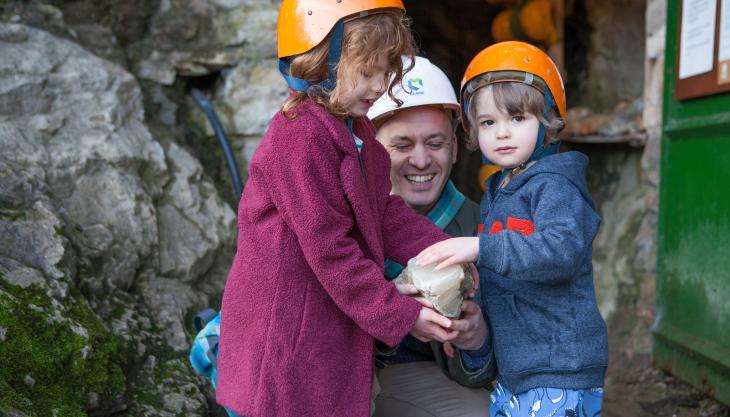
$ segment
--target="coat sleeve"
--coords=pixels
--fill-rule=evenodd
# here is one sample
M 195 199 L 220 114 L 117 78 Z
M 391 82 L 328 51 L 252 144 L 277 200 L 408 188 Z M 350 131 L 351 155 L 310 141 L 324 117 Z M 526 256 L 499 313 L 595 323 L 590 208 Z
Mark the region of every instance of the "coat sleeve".
M 531 210 L 534 232 L 529 235 L 507 229 L 495 234 L 482 233 L 479 238 L 479 251 L 478 266 L 510 278 L 539 283 L 555 283 L 571 279 L 578 268 L 590 254 L 593 240 L 598 229 L 599 219 L 592 206 L 581 194 L 577 187 L 566 178 L 553 173 L 537 187 L 531 196 Z
M 442 231 L 424 216 L 413 212 L 405 203 L 400 196 L 388 195 L 383 220 L 383 234 L 385 257 L 393 260 L 402 265 L 406 265 L 408 261 L 430 245 L 449 238 L 447 234 Z
M 275 142 L 276 156 L 269 159 L 260 167 L 266 176 L 271 198 L 287 225 L 295 234 L 307 263 L 325 290 L 339 308 L 367 333 L 393 347 L 412 329 L 421 308 L 417 301 L 399 294 L 395 286 L 385 280 L 381 266 L 366 258 L 352 234 L 354 227 L 354 214 L 344 192 L 339 173 L 339 169 L 343 157 L 334 144 L 330 132 L 323 127 L 317 128 L 282 129 L 279 135 L 280 142 Z M 300 119 L 301 124 L 308 119 Z

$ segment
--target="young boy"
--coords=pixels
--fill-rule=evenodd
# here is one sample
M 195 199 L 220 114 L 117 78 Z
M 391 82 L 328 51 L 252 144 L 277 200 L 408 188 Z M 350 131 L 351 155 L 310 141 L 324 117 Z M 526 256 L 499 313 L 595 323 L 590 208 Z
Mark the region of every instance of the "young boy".
M 450 239 L 431 246 L 419 255 L 419 264 L 438 263 L 437 269 L 458 263 L 477 262 L 484 298 L 482 309 L 487 312 L 498 370 L 497 385 L 491 396 L 490 416 L 600 416 L 602 389 L 607 361 L 607 330 L 596 304 L 592 273 L 592 242 L 598 230 L 599 220 L 587 190 L 584 175 L 588 160 L 586 156 L 577 152 L 558 153 L 557 133 L 564 125 L 566 105 L 563 85 L 557 68 L 547 55 L 537 48 L 523 42 L 503 42 L 485 49 L 472 60 L 462 82 L 463 123 L 473 145 L 477 143 L 484 157 L 503 170 L 487 179 L 487 190 L 481 202 L 482 231 L 479 237 Z

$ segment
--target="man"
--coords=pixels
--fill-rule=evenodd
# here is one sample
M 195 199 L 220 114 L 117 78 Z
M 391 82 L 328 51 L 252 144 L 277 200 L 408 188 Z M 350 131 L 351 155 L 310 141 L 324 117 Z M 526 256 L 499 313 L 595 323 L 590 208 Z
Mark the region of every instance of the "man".
M 376 138 L 390 153 L 392 193 L 401 196 L 414 211 L 424 215 L 453 237 L 476 236 L 479 219 L 479 206 L 459 192 L 449 178 L 457 153 L 455 130 L 460 110 L 452 85 L 442 71 L 425 58 L 417 57 L 414 68 L 404 76 L 401 88 L 394 89 L 395 97 L 403 102 L 400 107 L 386 95 L 382 96 L 367 113 L 377 128 Z M 375 401 L 375 417 L 406 416 L 484 416 L 488 414 L 489 394 L 480 387 L 490 386 L 494 373 L 494 361 L 490 354 L 490 343 L 485 317 L 476 302 L 465 301 L 463 318 L 454 321 L 454 327 L 460 331 L 459 337 L 453 341 L 456 351 L 437 342 L 423 343 L 408 335 L 395 350 L 378 353 L 378 378 L 381 390 Z M 400 274 L 404 267 L 387 259 L 385 267 L 386 279 L 392 280 Z

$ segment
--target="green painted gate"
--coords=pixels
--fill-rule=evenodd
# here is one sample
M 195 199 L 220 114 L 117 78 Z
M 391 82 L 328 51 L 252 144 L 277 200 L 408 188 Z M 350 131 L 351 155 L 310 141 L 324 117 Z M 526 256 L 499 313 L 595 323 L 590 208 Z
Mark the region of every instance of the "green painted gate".
M 654 359 L 657 366 L 710 393 L 719 400 L 730 405 L 730 92 L 679 101 L 675 96 L 680 14 L 680 0 L 668 0 L 667 34 L 664 89 L 663 126 L 658 238 L 657 288 Z

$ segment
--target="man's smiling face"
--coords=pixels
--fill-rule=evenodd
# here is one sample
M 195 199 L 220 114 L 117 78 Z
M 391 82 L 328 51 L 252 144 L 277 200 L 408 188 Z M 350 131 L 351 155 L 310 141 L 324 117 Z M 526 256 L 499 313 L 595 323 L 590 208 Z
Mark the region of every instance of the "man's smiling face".
M 449 177 L 452 166 L 456 159 L 457 148 L 451 120 L 446 110 L 439 106 L 419 106 L 398 111 L 379 128 L 376 135 L 378 140 L 389 151 L 391 162 L 391 170 L 392 194 L 400 195 L 414 211 L 425 214 L 431 209 L 438 199 Z

